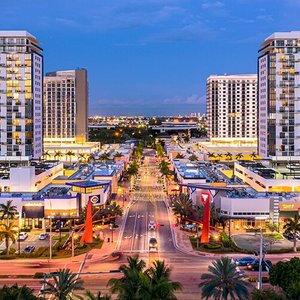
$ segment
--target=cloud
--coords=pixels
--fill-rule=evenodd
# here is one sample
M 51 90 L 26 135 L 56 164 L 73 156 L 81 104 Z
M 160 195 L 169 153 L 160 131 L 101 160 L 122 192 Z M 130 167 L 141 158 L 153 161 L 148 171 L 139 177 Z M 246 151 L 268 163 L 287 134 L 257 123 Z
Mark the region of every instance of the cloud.
M 219 8 L 223 7 L 224 5 L 224 3 L 219 1 L 206 1 L 202 3 L 201 6 L 204 9 Z
M 274 21 L 274 17 L 273 19 L 272 15 L 267 14 L 265 15 L 260 15 L 256 16 L 257 21 L 258 20 L 267 21 Z
M 205 95 L 201 96 L 200 96 L 196 94 L 192 94 L 192 95 L 185 98 L 180 97 L 176 96 L 171 98 L 167 98 L 163 100 L 163 104 L 169 104 L 186 105 L 193 105 L 204 104 L 206 100 L 206 99 Z

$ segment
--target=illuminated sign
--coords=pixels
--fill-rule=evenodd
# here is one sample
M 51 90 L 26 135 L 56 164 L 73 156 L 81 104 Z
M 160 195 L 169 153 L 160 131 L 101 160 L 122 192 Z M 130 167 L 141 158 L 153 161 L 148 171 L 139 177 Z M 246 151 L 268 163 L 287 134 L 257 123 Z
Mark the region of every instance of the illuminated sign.
M 89 196 L 89 202 L 90 200 L 92 204 L 100 204 L 100 195 L 92 195 L 94 196 Z

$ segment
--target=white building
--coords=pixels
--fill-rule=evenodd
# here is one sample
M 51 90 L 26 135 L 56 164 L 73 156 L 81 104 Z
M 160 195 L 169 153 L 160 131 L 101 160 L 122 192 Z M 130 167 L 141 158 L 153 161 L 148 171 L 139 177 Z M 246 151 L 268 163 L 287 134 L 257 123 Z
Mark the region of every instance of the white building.
M 207 103 L 208 131 L 208 136 L 211 142 L 222 143 L 235 143 L 239 144 L 251 142 L 255 144 L 257 141 L 257 74 L 242 74 L 240 75 L 223 75 L 219 76 L 215 75 L 209 76 L 207 80 L 207 93 L 206 91 Z
M 1 120 L 0 125 L 1 141 L 0 160 L 15 160 L 19 161 L 23 160 L 38 159 L 42 156 L 43 140 L 42 132 L 43 82 L 43 61 L 42 50 L 39 45 L 41 43 L 32 35 L 25 31 L 0 31 L 0 116 Z
M 265 158 L 272 157 L 278 160 L 286 159 L 291 157 L 299 160 L 300 156 L 300 56 L 300 31 L 293 31 L 289 32 L 276 32 L 269 36 L 265 40 L 260 46 L 258 62 L 258 94 L 259 116 L 258 145 L 258 151 L 259 155 Z

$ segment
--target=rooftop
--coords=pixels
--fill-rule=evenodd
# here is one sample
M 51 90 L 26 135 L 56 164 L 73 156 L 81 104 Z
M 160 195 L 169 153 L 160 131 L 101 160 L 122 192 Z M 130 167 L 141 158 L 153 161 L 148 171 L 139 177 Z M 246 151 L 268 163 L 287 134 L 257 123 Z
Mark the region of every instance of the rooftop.
M 68 185 L 78 187 L 85 188 L 94 187 L 108 185 L 111 183 L 108 181 L 97 181 L 91 180 L 87 180 L 85 181 L 75 182 L 71 182 L 65 183 Z

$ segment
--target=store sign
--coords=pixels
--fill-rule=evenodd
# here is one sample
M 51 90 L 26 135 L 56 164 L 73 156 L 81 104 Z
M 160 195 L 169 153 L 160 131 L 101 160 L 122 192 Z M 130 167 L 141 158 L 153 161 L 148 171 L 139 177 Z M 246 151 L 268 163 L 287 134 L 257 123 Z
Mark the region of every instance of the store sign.
M 298 211 L 300 208 L 300 202 L 288 203 L 290 202 L 282 202 L 280 203 L 279 204 L 279 210 L 282 211 Z
M 100 204 L 100 195 L 92 195 L 94 196 L 89 196 L 89 202 L 90 200 L 92 204 Z

